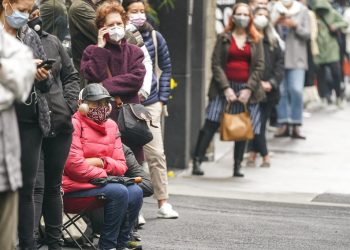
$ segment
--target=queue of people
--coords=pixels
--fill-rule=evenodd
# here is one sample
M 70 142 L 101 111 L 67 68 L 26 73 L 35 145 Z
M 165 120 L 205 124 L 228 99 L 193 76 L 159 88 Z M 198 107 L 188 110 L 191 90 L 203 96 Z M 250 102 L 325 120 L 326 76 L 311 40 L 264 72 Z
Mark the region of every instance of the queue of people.
M 215 133 L 220 126 L 221 115 L 224 111 L 233 114 L 244 111 L 238 106 L 248 104 L 253 127 L 254 137 L 251 141 L 235 141 L 234 150 L 233 177 L 244 177 L 240 171 L 245 149 L 249 154 L 246 162 L 246 166 L 256 166 L 257 155 L 261 154 L 262 160 L 261 167 L 270 167 L 271 165 L 266 138 L 267 121 L 272 117 L 273 110 L 277 112 L 278 129 L 274 136 L 276 138 L 288 137 L 305 140 L 306 136 L 301 133 L 304 105 L 303 95 L 305 86 L 316 88 L 323 103 L 332 104 L 334 97 L 337 107 L 342 108 L 344 104 L 344 90 L 341 86 L 345 79 L 342 70 L 344 57 L 347 61 L 347 55 L 342 47 L 344 35 L 349 24 L 326 0 L 305 1 L 289 0 L 274 1 L 262 0 L 252 0 L 248 2 L 239 0 L 233 7 L 228 25 L 223 33 L 218 35 L 212 58 L 212 70 L 213 74 L 208 94 L 209 99 L 204 126 L 199 133 L 193 156 L 192 175 L 204 175 L 201 164 L 205 157 L 207 149 Z M 259 50 L 262 50 L 262 58 L 259 57 Z
M 162 119 L 167 115 L 172 69 L 171 59 L 165 38 L 152 25 L 146 14 L 148 5 L 146 0 L 76 0 L 71 3 L 67 12 L 63 3 L 55 6 L 55 1 L 46 0 L 35 6 L 34 0 L 2 0 L 0 8 L 0 113 L 0 186 L 0 227 L 8 223 L 19 227 L 7 227 L 0 236 L 0 249 L 8 250 L 16 248 L 16 231 L 18 236 L 18 249 L 37 249 L 37 233 L 41 216 L 45 222 L 45 242 L 50 250 L 62 249 L 62 197 L 72 200 L 103 195 L 105 199 L 102 210 L 103 219 L 99 240 L 99 249 L 130 249 L 136 231 L 144 197 L 153 195 L 158 204 L 157 218 L 176 219 L 179 215 L 169 202 L 166 157 L 163 144 Z M 248 3 L 238 2 L 232 8 L 232 13 L 225 31 L 218 35 L 212 57 L 212 77 L 208 94 L 209 100 L 204 124 L 199 132 L 193 156 L 193 175 L 204 175 L 201 165 L 205 158 L 206 150 L 219 127 L 223 111 L 235 116 L 248 110 L 254 136 L 251 141 L 240 140 L 234 141 L 233 177 L 245 177 L 241 171 L 244 154 L 248 148 L 249 156 L 246 164 L 255 166 L 258 153 L 263 157 L 261 167 L 271 167 L 266 135 L 266 126 L 275 109 L 280 127 L 274 137 L 290 137 L 294 139 L 306 139 L 300 129 L 303 122 L 303 90 L 306 83 L 317 84 L 320 97 L 331 104 L 334 89 L 337 106 L 342 106 L 344 96 L 341 84 L 343 80 L 342 63 L 347 56 L 340 43 L 349 23 L 325 0 L 315 0 L 307 4 L 294 0 L 269 1 L 265 0 L 252 0 Z M 152 119 L 149 129 L 154 138 L 145 144 L 130 141 L 120 133 L 118 124 L 122 104 L 142 104 Z M 144 183 L 128 185 L 108 181 L 120 176 L 135 177 L 139 175 L 144 179 Z M 68 34 L 72 43 L 72 60 L 62 43 Z M 61 15 L 49 20 L 52 5 Z M 150 176 L 142 169 L 144 162 L 148 165 Z M 20 69 L 10 65 L 23 64 Z M 52 28 L 59 25 L 59 30 Z
M 143 197 L 151 196 L 154 191 L 158 204 L 157 217 L 166 219 L 180 216 L 168 202 L 167 173 L 161 130 L 161 121 L 170 90 L 171 62 L 165 39 L 147 21 L 145 11 L 147 4 L 144 0 L 124 2 L 124 6 L 118 1 L 95 2 L 91 1 L 75 1 L 68 12 L 72 45 L 73 61 L 61 42 L 66 36 L 65 30 L 53 30 L 55 23 L 62 28 L 67 25 L 58 17 L 49 22 L 48 17 L 53 2 L 45 1 L 37 5 L 31 0 L 3 0 L 0 8 L 1 20 L 3 27 L 1 34 L 1 91 L 4 95 L 0 115 L 1 119 L 10 118 L 12 123 L 18 123 L 19 131 L 14 130 L 12 144 L 6 143 L 0 149 L 9 150 L 20 145 L 22 154 L 16 149 L 1 166 L 2 196 L 6 202 L 1 205 L 2 212 L 8 218 L 1 217 L 1 223 L 11 222 L 19 228 L 10 227 L 0 238 L 1 249 L 16 249 L 16 236 L 18 236 L 17 249 L 37 249 L 38 228 L 42 215 L 45 223 L 45 242 L 49 249 L 62 249 L 62 197 L 69 199 L 95 196 L 100 194 L 105 196 L 103 225 L 100 234 L 99 249 L 127 249 L 137 224 Z M 117 126 L 119 111 L 114 99 L 118 99 L 125 104 L 136 104 L 142 102 L 150 113 L 156 129 L 151 129 L 154 139 L 147 145 L 141 145 L 122 140 Z M 145 183 L 129 185 L 111 183 L 100 187 L 92 180 L 116 176 L 139 177 L 143 177 Z M 27 67 L 16 73 L 3 65 L 6 61 L 6 66 L 26 62 Z M 151 173 L 150 177 L 143 171 L 144 147 L 147 151 L 146 159 Z M 155 64 L 163 71 L 159 75 L 155 68 Z M 18 53 L 14 56 L 9 47 Z M 62 11 L 62 5 L 54 6 Z M 11 175 L 5 174 L 11 169 Z

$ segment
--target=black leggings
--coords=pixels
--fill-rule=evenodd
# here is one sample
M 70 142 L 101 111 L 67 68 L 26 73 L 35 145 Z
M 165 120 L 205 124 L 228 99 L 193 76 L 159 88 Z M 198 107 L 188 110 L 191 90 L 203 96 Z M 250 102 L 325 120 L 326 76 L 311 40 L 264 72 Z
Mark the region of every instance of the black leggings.
M 318 76 L 318 88 L 319 94 L 321 98 L 328 98 L 330 97 L 332 93 L 332 89 L 334 89 L 337 97 L 341 97 L 341 91 L 342 71 L 340 62 L 334 62 L 332 63 L 323 64 L 319 65 Z M 332 79 L 331 78 L 331 83 L 328 82 L 327 74 L 326 73 L 327 67 L 330 71 L 331 75 Z
M 200 137 L 206 137 L 203 139 L 198 139 L 194 155 L 195 158 L 202 159 L 204 158 L 206 151 L 210 143 L 213 138 L 215 133 L 218 129 L 220 127 L 220 123 L 218 122 L 214 122 L 209 120 L 205 120 L 205 123 L 203 127 L 200 132 Z M 236 141 L 234 144 L 234 159 L 235 163 L 240 163 L 243 161 L 244 151 L 245 149 L 246 141 Z
M 72 140 L 72 134 L 59 134 L 55 137 L 43 139 L 42 149 L 42 153 L 34 191 L 35 211 L 35 235 L 37 235 L 37 231 L 42 213 L 45 221 L 45 242 L 49 247 L 49 249 L 60 249 L 60 242 L 62 237 L 61 233 L 62 223 L 62 207 L 61 188 L 62 176 L 65 163 L 68 156 Z
M 43 135 L 37 123 L 25 123 L 19 122 L 19 127 L 21 146 L 21 166 L 23 185 L 19 190 L 19 206 L 18 229 L 19 245 L 20 249 L 36 249 L 33 235 L 34 231 L 34 211 L 33 194 L 36 175 L 39 164 L 40 150 L 41 150 Z
M 256 135 L 254 135 L 254 139 L 250 142 L 251 147 L 251 151 L 255 152 L 260 153 L 262 157 L 268 156 L 268 152 L 266 138 L 266 125 L 269 118 L 274 107 L 274 103 L 268 102 L 262 102 L 261 104 L 260 102 L 261 114 L 261 129 L 260 134 Z

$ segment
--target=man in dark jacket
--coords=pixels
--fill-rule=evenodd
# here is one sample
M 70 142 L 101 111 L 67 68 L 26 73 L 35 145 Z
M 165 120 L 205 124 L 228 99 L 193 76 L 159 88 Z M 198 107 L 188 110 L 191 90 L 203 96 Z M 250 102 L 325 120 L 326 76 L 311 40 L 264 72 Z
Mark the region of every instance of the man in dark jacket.
M 68 13 L 69 27 L 71 36 L 72 46 L 72 52 L 74 65 L 77 70 L 80 71 L 80 61 L 82 57 L 83 52 L 88 45 L 95 44 L 97 43 L 97 37 L 98 31 L 95 25 L 95 21 L 96 1 L 84 0 L 75 0 L 71 6 Z
M 66 7 L 63 1 L 61 0 L 41 0 L 40 4 L 40 8 L 41 16 L 43 20 L 43 30 L 59 38 L 60 41 L 63 41 L 68 34 L 68 30 L 67 11 Z

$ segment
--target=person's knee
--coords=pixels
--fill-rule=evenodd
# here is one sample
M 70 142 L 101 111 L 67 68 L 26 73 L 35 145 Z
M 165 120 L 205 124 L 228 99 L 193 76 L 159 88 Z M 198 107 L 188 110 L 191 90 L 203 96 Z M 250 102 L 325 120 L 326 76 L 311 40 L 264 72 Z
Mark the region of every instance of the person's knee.
M 202 129 L 200 130 L 204 133 L 208 133 L 207 132 L 211 133 L 212 132 L 216 132 L 219 127 L 220 127 L 220 123 L 218 122 L 214 122 L 207 119 L 206 118 L 205 123 Z
M 156 148 L 151 152 L 150 153 L 147 158 L 152 162 L 155 162 L 165 158 L 164 149 L 162 148 Z
M 25 186 L 23 184 L 23 187 L 19 189 L 19 194 L 21 202 L 31 202 L 33 201 L 34 189 L 34 184 L 32 181 L 31 183 L 27 183 L 29 184 Z
M 136 210 L 140 210 L 142 206 L 143 202 L 143 192 L 141 188 L 137 185 L 133 185 L 128 187 L 129 193 L 129 198 L 128 205 L 129 209 Z
M 61 196 L 61 190 L 60 185 L 51 186 L 53 185 L 49 186 L 46 186 L 45 189 L 45 196 L 48 198 L 57 197 Z
M 118 202 L 128 202 L 128 189 L 123 185 L 121 184 L 111 183 L 106 185 L 105 191 L 104 191 L 107 198 L 107 199 L 118 200 Z
M 137 201 L 143 200 L 143 192 L 141 188 L 138 185 L 134 184 L 136 185 L 132 185 L 128 187 L 129 197 L 129 203 L 132 202 L 130 203 Z
M 298 86 L 296 83 L 291 89 L 291 95 L 294 97 L 292 98 L 301 99 L 303 95 L 303 86 Z

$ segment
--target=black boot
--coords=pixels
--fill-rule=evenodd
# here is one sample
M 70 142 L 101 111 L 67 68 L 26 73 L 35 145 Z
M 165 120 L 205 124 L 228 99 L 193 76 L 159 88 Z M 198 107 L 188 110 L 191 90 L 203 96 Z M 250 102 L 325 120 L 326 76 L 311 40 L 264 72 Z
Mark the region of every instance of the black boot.
M 200 159 L 196 158 L 193 159 L 193 164 L 192 175 L 197 175 L 201 176 L 204 175 L 204 171 L 201 168 L 201 163 Z
M 244 177 L 244 173 L 243 175 L 240 171 L 241 167 L 241 162 L 235 162 L 234 165 L 234 171 L 233 176 L 236 177 Z
M 245 149 L 246 142 L 244 141 L 236 141 L 234 144 L 234 167 L 233 176 L 236 177 L 244 177 L 244 175 L 240 172 L 241 166 L 241 162 L 243 161 L 243 157 Z
M 204 126 L 200 131 L 198 137 L 196 145 L 194 152 L 193 162 L 193 166 L 192 175 L 204 175 L 204 171 L 202 170 L 200 166 L 205 156 L 206 151 L 216 131 L 219 126 L 219 123 L 217 123 L 206 121 L 205 125 Z

